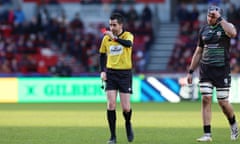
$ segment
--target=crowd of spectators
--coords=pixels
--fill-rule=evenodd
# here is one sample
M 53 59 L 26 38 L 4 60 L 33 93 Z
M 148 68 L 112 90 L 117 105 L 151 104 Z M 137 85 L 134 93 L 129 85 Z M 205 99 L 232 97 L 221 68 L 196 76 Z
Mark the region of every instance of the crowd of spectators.
M 99 70 L 98 50 L 103 36 L 99 29 L 107 26 L 100 22 L 93 33 L 85 31 L 85 23 L 77 12 L 74 19 L 70 20 L 64 15 L 64 11 L 60 17 L 51 17 L 46 8 L 39 6 L 35 17 L 30 20 L 26 19 L 25 15 L 20 7 L 14 9 L 11 7 L 4 11 L 0 11 L 0 73 L 21 73 L 25 74 L 36 73 L 44 75 L 63 76 L 68 76 L 75 74 L 93 72 L 98 72 Z M 135 37 L 133 49 L 133 53 L 134 69 L 136 73 L 141 71 L 140 67 L 145 64 L 145 52 L 149 47 L 150 41 L 153 40 L 152 21 L 152 16 L 151 9 L 146 5 L 141 13 L 138 13 L 132 5 L 129 9 L 129 11 L 124 11 L 121 7 L 120 3 L 114 11 L 121 12 L 127 19 L 126 28 L 133 33 Z
M 178 38 L 177 38 L 173 52 L 168 64 L 168 71 L 171 72 L 186 72 L 187 68 L 190 64 L 192 57 L 193 53 L 195 50 L 197 44 L 198 32 L 200 28 L 203 24 L 206 24 L 206 20 L 207 16 L 206 14 L 206 10 L 202 11 L 198 10 L 196 6 L 197 5 L 193 5 L 190 10 L 188 9 L 184 3 L 182 4 L 181 4 L 177 12 L 178 14 L 179 27 L 180 27 Z M 232 73 L 240 73 L 240 32 L 239 34 L 240 28 L 239 26 L 240 22 L 240 7 L 237 8 L 233 3 L 228 2 L 224 4 L 228 6 L 227 7 L 224 11 L 226 16 L 224 16 L 229 22 L 233 23 L 236 27 L 238 32 L 238 36 L 236 38 L 232 38 L 231 41 L 231 50 L 230 48 L 231 56 L 230 60 L 232 71 Z

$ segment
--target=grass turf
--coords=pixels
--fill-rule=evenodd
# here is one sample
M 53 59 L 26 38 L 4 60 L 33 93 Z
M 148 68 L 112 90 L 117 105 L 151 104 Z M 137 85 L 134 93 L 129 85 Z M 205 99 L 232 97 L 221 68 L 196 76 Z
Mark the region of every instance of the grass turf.
M 105 144 L 109 136 L 109 132 L 106 119 L 106 103 L 71 103 L 35 104 L 0 104 L 0 143 L 3 144 L 97 144 Z M 183 102 L 175 104 L 167 103 L 136 103 L 132 104 L 133 112 L 132 122 L 135 133 L 135 139 L 133 144 L 193 144 L 198 143 L 195 139 L 202 135 L 201 108 L 201 104 L 198 102 Z M 213 113 L 212 124 L 213 140 L 212 144 L 220 144 L 239 143 L 239 141 L 230 141 L 230 132 L 227 120 L 224 116 L 217 104 L 213 104 L 212 107 Z M 128 143 L 125 135 L 124 122 L 120 106 L 118 104 L 117 111 L 117 140 L 119 144 L 124 144 Z M 238 117 L 240 106 L 239 104 L 233 104 L 237 117 Z

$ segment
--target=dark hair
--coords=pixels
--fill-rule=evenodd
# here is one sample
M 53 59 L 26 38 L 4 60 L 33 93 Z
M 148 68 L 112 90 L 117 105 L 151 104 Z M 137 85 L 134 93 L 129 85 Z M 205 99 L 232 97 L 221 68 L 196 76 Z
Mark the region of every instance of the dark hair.
M 112 13 L 110 17 L 110 20 L 115 20 L 116 19 L 117 20 L 119 24 L 123 24 L 124 22 L 124 17 L 119 13 Z

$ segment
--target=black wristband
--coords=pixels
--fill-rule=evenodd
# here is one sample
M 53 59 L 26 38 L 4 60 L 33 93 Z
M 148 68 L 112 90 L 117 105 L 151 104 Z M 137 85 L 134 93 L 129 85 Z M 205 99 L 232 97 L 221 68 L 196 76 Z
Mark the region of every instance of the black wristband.
M 194 70 L 190 69 L 188 73 L 191 74 L 193 74 Z
M 219 23 L 224 19 L 220 16 L 221 17 L 217 18 L 216 22 Z

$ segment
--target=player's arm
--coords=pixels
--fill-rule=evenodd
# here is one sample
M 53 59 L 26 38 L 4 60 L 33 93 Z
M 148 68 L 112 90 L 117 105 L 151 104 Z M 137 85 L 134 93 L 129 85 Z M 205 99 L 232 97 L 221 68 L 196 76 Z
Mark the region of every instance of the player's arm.
M 228 22 L 224 19 L 223 19 L 218 23 L 220 23 L 226 34 L 231 38 L 233 38 L 237 36 L 237 31 L 233 24 Z
M 191 63 L 189 67 L 189 74 L 192 74 L 193 72 L 197 67 L 199 63 L 202 56 L 204 44 L 202 37 L 202 34 L 205 28 L 206 27 L 202 27 L 199 32 L 198 36 L 198 40 L 196 49 L 193 55 Z
M 189 70 L 194 71 L 197 67 L 199 63 L 202 56 L 203 48 L 199 46 L 198 46 L 195 51 L 193 55 L 191 63 L 189 67 Z
M 203 47 L 198 46 L 196 49 L 192 58 L 191 65 L 190 63 L 189 70 L 187 76 L 187 81 L 190 85 L 192 82 L 193 77 L 192 75 L 194 71 L 198 65 L 202 56 L 203 49 L 201 48 Z
M 220 13 L 218 12 L 220 11 L 215 11 L 215 10 L 211 12 L 213 15 L 214 17 L 215 15 L 217 19 L 216 22 L 220 24 L 224 30 L 227 35 L 231 38 L 236 37 L 237 35 L 237 31 L 233 24 L 228 22 L 228 21 L 223 18 L 222 17 Z

